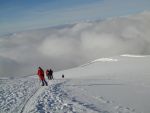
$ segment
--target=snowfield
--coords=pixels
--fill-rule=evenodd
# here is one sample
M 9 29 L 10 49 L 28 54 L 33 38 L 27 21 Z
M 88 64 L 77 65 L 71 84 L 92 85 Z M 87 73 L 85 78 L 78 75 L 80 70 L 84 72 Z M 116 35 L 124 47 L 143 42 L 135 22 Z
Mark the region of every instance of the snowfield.
M 66 70 L 54 73 L 54 80 L 48 81 L 47 79 L 49 85 L 44 87 L 40 86 L 37 76 L 38 75 L 34 75 L 29 77 L 8 79 L 0 78 L 0 113 L 150 113 L 150 68 L 150 56 L 130 55 L 123 55 L 114 57 L 107 58 L 103 58 L 95 60 L 83 65 L 76 68 Z M 64 73 L 65 77 L 63 80 L 60 76 Z
M 32 77 L 27 77 L 29 78 L 12 79 L 14 80 L 6 79 L 0 79 L 0 113 L 20 113 L 22 108 L 23 108 L 26 103 L 31 96 L 35 93 L 38 88 L 39 85 L 38 80 Z

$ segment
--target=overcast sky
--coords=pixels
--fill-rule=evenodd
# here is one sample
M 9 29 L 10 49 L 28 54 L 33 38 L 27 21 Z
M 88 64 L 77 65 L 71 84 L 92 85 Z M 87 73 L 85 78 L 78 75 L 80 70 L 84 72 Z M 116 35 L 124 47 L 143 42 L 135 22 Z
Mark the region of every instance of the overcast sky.
M 0 0 L 0 35 L 3 35 L 9 33 L 27 30 L 31 29 L 48 27 L 50 26 L 61 25 L 70 23 L 74 23 L 82 21 L 104 19 L 110 17 L 122 16 L 141 12 L 145 10 L 149 10 L 150 8 L 150 0 Z

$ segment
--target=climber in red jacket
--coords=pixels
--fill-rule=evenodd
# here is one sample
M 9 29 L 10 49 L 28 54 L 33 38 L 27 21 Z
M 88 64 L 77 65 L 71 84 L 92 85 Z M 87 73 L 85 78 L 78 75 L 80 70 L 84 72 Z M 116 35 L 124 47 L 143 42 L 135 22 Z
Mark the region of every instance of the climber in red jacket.
M 42 86 L 46 85 L 47 86 L 48 85 L 44 77 L 44 72 L 42 68 L 40 66 L 38 69 L 37 76 L 38 74 L 40 81 L 41 79 L 42 85 Z

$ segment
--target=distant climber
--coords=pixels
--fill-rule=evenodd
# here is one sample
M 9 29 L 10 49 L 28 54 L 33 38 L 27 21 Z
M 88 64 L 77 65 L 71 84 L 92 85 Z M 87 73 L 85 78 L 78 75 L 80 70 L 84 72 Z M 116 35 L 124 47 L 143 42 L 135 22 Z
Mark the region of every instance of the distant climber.
M 53 70 L 51 69 L 49 70 L 50 74 L 50 78 L 53 79 Z
M 38 74 L 40 81 L 41 79 L 42 85 L 43 86 L 45 85 L 48 86 L 48 84 L 45 79 L 44 76 L 44 72 L 42 68 L 40 66 L 38 69 L 37 76 Z
M 62 78 L 64 78 L 64 74 L 62 74 Z

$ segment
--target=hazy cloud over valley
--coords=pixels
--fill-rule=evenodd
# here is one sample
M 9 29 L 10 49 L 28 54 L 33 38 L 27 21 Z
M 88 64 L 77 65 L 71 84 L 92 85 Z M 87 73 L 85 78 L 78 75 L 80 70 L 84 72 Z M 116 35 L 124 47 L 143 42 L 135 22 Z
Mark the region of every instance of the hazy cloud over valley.
M 38 66 L 44 66 L 44 68 L 52 68 L 56 71 L 73 67 L 83 64 L 87 62 L 101 57 L 105 57 L 114 56 L 122 54 L 140 54 L 144 55 L 146 54 L 150 54 L 150 12 L 146 11 L 142 13 L 124 17 L 118 17 L 101 21 L 89 22 L 83 22 L 70 25 L 66 25 L 61 27 L 56 27 L 41 29 L 22 32 L 15 33 L 3 36 L 0 37 L 0 76 L 8 76 L 21 75 L 34 74 Z

